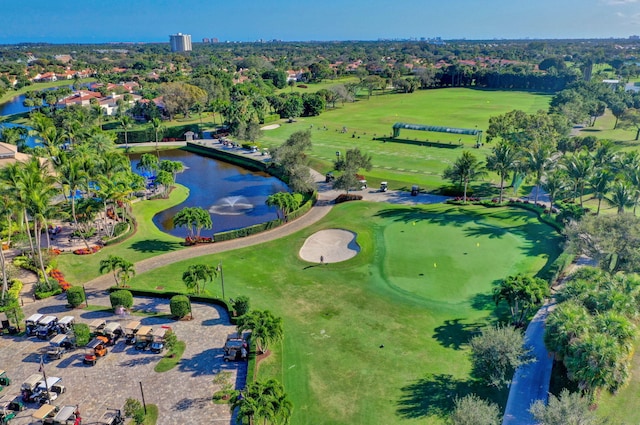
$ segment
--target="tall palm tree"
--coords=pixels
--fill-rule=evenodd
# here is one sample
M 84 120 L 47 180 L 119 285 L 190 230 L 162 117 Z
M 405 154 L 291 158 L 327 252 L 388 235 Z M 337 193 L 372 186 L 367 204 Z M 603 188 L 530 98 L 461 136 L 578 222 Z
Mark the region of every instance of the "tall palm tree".
M 70 192 L 71 210 L 75 229 L 79 231 L 78 221 L 76 211 L 76 195 L 78 191 L 88 185 L 89 178 L 88 173 L 84 170 L 81 162 L 77 160 L 71 159 L 61 165 L 58 169 L 58 173 L 59 183 Z M 80 233 L 81 238 L 88 249 L 89 245 L 82 231 Z
M 155 146 L 157 153 L 158 151 L 159 136 L 165 129 L 165 128 L 162 124 L 162 122 L 160 118 L 152 118 L 150 122 L 151 125 L 154 131 L 155 137 Z
M 583 207 L 583 199 L 584 189 L 592 173 L 592 158 L 588 153 L 584 152 L 585 153 L 566 156 L 563 158 L 562 165 L 569 180 L 572 182 L 575 195 L 579 195 L 580 206 Z
M 239 318 L 237 326 L 239 334 L 250 329 L 252 333 L 252 337 L 256 342 L 257 349 L 261 353 L 266 351 L 269 344 L 281 341 L 284 337 L 284 333 L 282 323 L 282 318 L 274 316 L 269 310 L 260 311 L 254 310 Z
M 598 205 L 596 215 L 599 215 L 602 201 L 605 197 L 609 191 L 612 183 L 614 179 L 614 174 L 607 170 L 598 170 L 591 177 L 588 182 L 593 192 L 594 197 L 598 200 Z
M 204 288 L 206 282 L 211 282 L 218 274 L 217 268 L 202 264 L 196 264 L 188 267 L 186 271 L 182 274 L 182 279 L 186 286 L 197 294 L 200 294 Z
M 565 177 L 562 173 L 556 171 L 547 174 L 546 179 L 542 183 L 542 187 L 548 195 L 550 204 L 548 215 L 552 214 L 553 206 L 554 202 L 559 198 L 565 194 L 567 187 Z
M 509 178 L 509 174 L 515 171 L 518 164 L 518 155 L 515 149 L 506 143 L 502 142 L 497 145 L 492 149 L 492 153 L 486 158 L 486 167 L 488 170 L 496 172 L 500 177 L 500 189 L 499 202 L 501 203 L 503 199 L 504 183 L 505 179 Z
M 480 162 L 470 151 L 464 151 L 460 157 L 456 159 L 453 165 L 444 170 L 443 177 L 454 182 L 460 182 L 464 189 L 463 194 L 463 201 L 466 202 L 468 186 L 472 181 L 483 177 L 487 174 Z
M 625 208 L 629 208 L 633 206 L 635 197 L 633 188 L 631 188 L 629 184 L 623 181 L 616 181 L 613 185 L 611 189 L 609 197 L 605 198 L 610 205 L 617 208 L 618 215 L 624 213 Z
M 125 149 L 129 149 L 128 140 L 128 133 L 129 129 L 131 129 L 133 121 L 132 120 L 130 116 L 125 114 L 121 114 L 118 119 L 118 121 L 124 133 L 125 143 Z
M 533 173 L 536 187 L 536 192 L 534 202 L 537 203 L 540 190 L 541 181 L 544 174 L 551 166 L 550 149 L 544 144 L 537 143 L 525 151 L 526 159 L 526 166 L 527 170 Z

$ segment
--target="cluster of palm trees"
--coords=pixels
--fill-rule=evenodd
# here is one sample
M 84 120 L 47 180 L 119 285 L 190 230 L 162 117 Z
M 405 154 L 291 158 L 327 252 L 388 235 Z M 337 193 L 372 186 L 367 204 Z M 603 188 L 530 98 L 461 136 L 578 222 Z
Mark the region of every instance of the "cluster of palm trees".
M 557 359 L 563 361 L 567 369 L 569 378 L 576 382 L 581 390 L 593 400 L 600 390 L 616 391 L 624 385 L 630 376 L 630 364 L 633 353 L 633 344 L 637 331 L 634 321 L 638 313 L 638 302 L 640 295 L 637 278 L 623 274 L 611 275 L 594 268 L 585 268 L 576 272 L 571 279 L 557 294 L 558 306 L 548 317 L 544 338 L 547 348 L 555 354 Z
M 585 148 L 576 152 L 563 154 L 555 151 L 548 145 L 536 145 L 529 149 L 520 149 L 502 140 L 494 147 L 484 163 L 469 151 L 464 151 L 454 164 L 445 170 L 443 177 L 459 185 L 463 190 L 463 200 L 467 201 L 467 190 L 470 183 L 486 176 L 488 170 L 496 172 L 500 179 L 499 203 L 503 201 L 506 180 L 513 176 L 531 176 L 536 187 L 534 202 L 538 202 L 539 194 L 544 190 L 548 196 L 551 204 L 561 199 L 576 199 L 582 208 L 586 194 L 597 200 L 596 216 L 601 212 L 602 200 L 622 214 L 627 208 L 633 208 L 634 212 L 640 200 L 640 155 L 637 151 L 625 152 L 614 152 L 612 144 L 606 141 L 599 142 L 594 150 L 590 151 Z
M 230 407 L 232 411 L 237 410 L 237 417 L 240 423 L 250 425 L 256 423 L 261 419 L 263 424 L 280 425 L 285 425 L 289 423 L 293 408 L 291 401 L 287 397 L 283 385 L 273 378 L 266 381 L 256 381 L 248 383 L 244 390 L 240 392 L 232 399 Z
M 55 220 L 66 220 L 73 223 L 74 235 L 79 236 L 89 248 L 85 237 L 96 233 L 101 227 L 109 238 L 117 230 L 107 216 L 107 209 L 114 211 L 116 220 L 120 218 L 117 205 L 126 206 L 132 193 L 144 187 L 144 179 L 131 171 L 129 159 L 121 152 L 117 150 L 112 136 L 93 125 L 94 121 L 84 108 L 70 108 L 50 116 L 39 113 L 31 114 L 31 133 L 41 145 L 31 150 L 33 156 L 25 162 L 17 161 L 0 170 L 0 195 L 3 199 L 0 226 L 0 241 L 10 241 L 22 234 L 28 242 L 30 257 L 40 272 L 41 283 L 47 288 L 51 288 L 47 274 L 47 255 L 43 248 L 49 247 L 49 233 L 45 230 Z M 22 130 L 15 141 L 18 146 L 26 134 Z M 7 140 L 6 128 L 0 139 Z M 3 266 L 3 276 L 6 281 L 6 268 Z M 3 281 L 3 297 L 7 288 Z M 44 235 L 47 239 L 42 241 Z

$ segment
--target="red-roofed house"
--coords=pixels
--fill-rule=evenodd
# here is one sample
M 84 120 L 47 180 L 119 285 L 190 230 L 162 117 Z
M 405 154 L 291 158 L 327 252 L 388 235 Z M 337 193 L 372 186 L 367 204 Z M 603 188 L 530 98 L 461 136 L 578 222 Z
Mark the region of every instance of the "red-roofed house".
M 101 93 L 89 91 L 81 90 L 76 92 L 71 95 L 64 98 L 58 102 L 57 107 L 65 107 L 69 105 L 74 105 L 89 106 L 92 98 L 99 99 L 101 98 Z

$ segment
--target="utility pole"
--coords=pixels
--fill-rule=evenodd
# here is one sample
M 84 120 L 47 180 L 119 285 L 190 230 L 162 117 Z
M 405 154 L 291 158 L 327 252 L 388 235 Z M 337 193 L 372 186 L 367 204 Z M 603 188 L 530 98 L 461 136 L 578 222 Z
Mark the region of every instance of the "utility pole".
M 222 265 L 222 261 L 220 261 L 217 268 L 220 273 L 221 279 L 221 285 L 222 295 L 222 299 L 225 300 L 224 280 L 224 277 Z
M 146 402 L 145 401 L 143 389 L 142 383 L 143 382 L 139 381 L 140 389 L 141 391 L 142 401 L 144 409 L 145 415 L 147 414 Z

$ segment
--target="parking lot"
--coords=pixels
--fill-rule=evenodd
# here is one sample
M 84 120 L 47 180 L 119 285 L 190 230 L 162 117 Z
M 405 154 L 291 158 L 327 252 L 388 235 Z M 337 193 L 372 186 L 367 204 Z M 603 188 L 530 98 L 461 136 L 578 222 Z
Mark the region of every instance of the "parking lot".
M 97 318 L 104 318 L 107 322 L 118 321 L 124 327 L 131 319 L 153 327 L 170 326 L 180 340 L 185 341 L 186 350 L 178 366 L 168 372 L 157 373 L 153 370 L 162 355 L 138 351 L 121 338 L 95 366 L 84 365 L 83 361 L 85 350 L 81 348 L 66 354 L 58 361 L 45 358 L 44 369 L 47 377 L 59 376 L 67 390 L 53 403 L 58 406 L 78 405 L 84 424 L 97 424 L 102 414 L 110 408 L 122 408 L 127 398 L 131 397 L 142 401 L 141 386 L 146 404 L 156 404 L 159 409 L 158 424 L 231 423 L 231 416 L 228 406 L 211 403 L 212 394 L 221 387 L 211 382 L 217 373 L 224 370 L 231 372 L 231 383 L 241 389 L 246 379 L 246 362 L 223 362 L 223 347 L 227 334 L 235 331 L 235 327 L 229 325 L 227 314 L 221 307 L 193 303 L 194 321 L 175 321 L 165 317 L 117 315 L 79 309 L 70 310 L 65 307 L 66 297 L 60 296 L 55 298 L 24 305 L 25 318 L 34 313 L 61 316 L 74 315 L 77 322 L 88 323 Z M 48 341 L 39 340 L 34 336 L 0 336 L 0 369 L 6 370 L 13 383 L 1 391 L 0 395 L 14 394 L 19 396 L 21 383 L 29 376 L 40 372 L 40 351 L 49 345 Z M 139 311 L 169 313 L 169 301 L 162 299 L 134 297 L 134 309 Z M 10 423 L 16 425 L 33 423 L 32 415 L 39 406 L 32 403 Z M 90 305 L 109 305 L 108 293 L 99 292 L 90 295 Z

